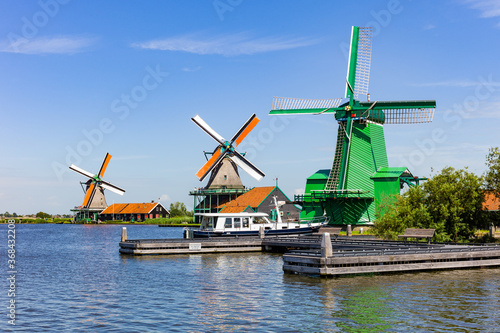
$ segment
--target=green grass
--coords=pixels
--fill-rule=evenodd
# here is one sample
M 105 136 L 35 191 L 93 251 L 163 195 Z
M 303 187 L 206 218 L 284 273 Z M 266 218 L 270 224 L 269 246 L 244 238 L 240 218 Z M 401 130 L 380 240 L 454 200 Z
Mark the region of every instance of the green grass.
M 193 226 L 193 217 L 187 216 L 181 216 L 183 217 L 165 218 L 159 218 L 147 219 L 144 221 L 134 221 L 134 222 L 118 220 L 110 220 L 102 222 L 102 224 L 128 224 L 132 223 L 137 224 L 168 225 L 175 226 Z
M 181 225 L 192 224 L 193 222 L 193 217 L 187 216 L 179 216 L 181 217 L 165 218 L 159 218 L 149 219 L 143 222 L 145 224 L 177 224 Z
M 67 220 L 68 222 L 72 220 L 70 219 L 43 219 L 35 218 L 7 218 L 3 220 L 1 220 L 1 223 L 8 223 L 8 221 L 14 219 L 16 224 L 17 223 L 37 224 L 57 223 L 62 221 L 59 220 Z M 53 221 L 55 220 L 59 221 L 57 222 Z

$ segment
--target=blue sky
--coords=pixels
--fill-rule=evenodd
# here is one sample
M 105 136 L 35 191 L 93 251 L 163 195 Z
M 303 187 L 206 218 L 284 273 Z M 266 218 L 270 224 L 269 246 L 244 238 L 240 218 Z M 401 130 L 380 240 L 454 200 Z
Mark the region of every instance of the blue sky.
M 242 174 L 243 183 L 250 187 L 272 185 L 278 177 L 280 187 L 290 196 L 304 188 L 306 178 L 317 170 L 331 168 L 338 127 L 332 115 L 298 116 L 292 118 L 267 116 L 274 96 L 305 98 L 343 98 L 347 65 L 346 52 L 352 25 L 374 27 L 370 87 L 371 100 L 399 100 L 436 99 L 437 107 L 433 123 L 416 125 L 386 125 L 385 130 L 390 166 L 408 166 L 415 175 L 428 176 L 448 165 L 458 168 L 466 167 L 478 174 L 485 172 L 485 158 L 489 147 L 499 146 L 500 90 L 500 2 L 493 0 L 397 1 L 259 1 L 237 0 L 177 1 L 80 1 L 74 0 L 0 1 L 0 141 L 0 210 L 25 214 L 38 212 L 65 213 L 84 199 L 79 182 L 85 178 L 67 168 L 71 163 L 96 174 L 107 151 L 113 156 L 103 179 L 127 190 L 123 197 L 107 191 L 107 202 L 142 202 L 161 199 L 164 205 L 180 200 L 192 208 L 191 188 L 203 186 L 194 175 L 205 161 L 202 151 L 215 149 L 215 142 L 190 121 L 197 113 L 222 136 L 230 138 L 253 112 L 262 120 L 239 147 L 267 175 L 260 183 Z

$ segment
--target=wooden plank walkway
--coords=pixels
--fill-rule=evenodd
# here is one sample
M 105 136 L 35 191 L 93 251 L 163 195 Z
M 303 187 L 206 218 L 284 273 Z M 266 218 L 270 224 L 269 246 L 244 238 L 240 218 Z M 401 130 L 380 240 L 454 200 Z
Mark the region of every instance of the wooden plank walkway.
M 500 266 L 500 245 L 459 245 L 427 244 L 374 241 L 342 241 L 329 244 L 328 239 L 323 239 L 321 250 L 295 250 L 283 255 L 283 270 L 287 272 L 325 276 L 338 276 L 352 274 L 381 273 L 429 270 L 440 269 L 452 269 L 478 267 Z
M 454 245 L 407 242 L 386 241 L 349 237 L 339 237 L 325 233 L 320 235 L 293 237 L 230 237 L 206 239 L 161 239 L 127 240 L 125 227 L 120 244 L 120 253 L 128 255 L 160 255 L 270 251 L 283 253 L 283 268 L 284 272 L 324 276 L 339 276 L 353 274 L 400 272 L 442 269 L 452 269 L 478 267 L 500 266 L 500 245 Z
M 119 252 L 123 254 L 136 255 L 154 255 L 177 254 L 212 253 L 245 252 L 257 252 L 262 251 L 262 239 L 249 237 L 241 238 L 224 237 L 219 239 L 158 239 L 136 240 L 126 240 L 119 243 L 120 247 Z

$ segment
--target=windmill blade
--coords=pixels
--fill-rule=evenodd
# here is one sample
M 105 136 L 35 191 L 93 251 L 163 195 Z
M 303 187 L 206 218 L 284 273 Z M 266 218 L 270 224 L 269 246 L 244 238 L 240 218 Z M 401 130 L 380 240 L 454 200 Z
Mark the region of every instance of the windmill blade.
M 427 123 L 432 122 L 436 106 L 436 101 L 432 100 L 423 100 L 419 101 L 377 101 L 375 105 L 370 112 L 369 119 L 386 124 L 408 124 Z M 361 103 L 362 106 L 366 106 L 371 105 L 371 103 Z
M 360 27 L 359 30 L 358 40 L 357 59 L 356 70 L 355 75 L 354 98 L 359 100 L 361 94 L 367 96 L 369 89 L 369 82 L 371 61 L 372 41 L 372 27 Z
M 253 129 L 260 121 L 254 113 L 233 137 L 231 140 L 231 146 L 233 142 L 236 142 L 236 146 L 238 146 L 242 141 Z
M 214 153 L 213 152 L 212 156 L 205 164 L 196 174 L 200 181 L 203 181 L 206 176 L 216 167 L 225 156 L 227 153 L 225 150 L 223 151 L 218 147 Z
M 354 90 L 354 98 L 359 100 L 359 95 L 368 95 L 368 90 L 371 60 L 372 40 L 372 27 L 358 27 L 352 26 L 351 43 L 349 55 L 349 58 L 345 96 L 348 97 L 352 94 L 351 90 Z
M 98 176 L 100 179 L 103 176 L 105 171 L 112 156 L 108 153 L 107 153 L 99 171 Z
M 93 179 L 95 176 L 95 175 L 80 168 L 73 164 L 72 164 L 69 168 L 74 171 L 79 173 L 89 178 Z
M 111 191 L 120 195 L 123 195 L 125 192 L 125 190 L 118 187 L 110 183 L 105 181 L 101 181 L 100 186 L 101 186 L 106 189 Z
M 294 98 L 278 97 L 274 97 L 273 100 L 272 110 L 270 112 L 271 115 L 301 114 L 329 113 L 333 113 L 335 112 L 334 108 L 336 108 L 341 105 L 344 99 L 343 98 L 327 99 L 304 99 Z
M 204 131 L 218 142 L 221 144 L 224 144 L 225 139 L 221 136 L 210 127 L 198 114 L 194 117 L 190 119 L 196 124 Z
M 395 109 L 383 110 L 385 114 L 385 124 L 408 124 L 427 123 L 432 122 L 434 114 L 435 108 L 420 108 L 418 109 Z
M 91 183 L 87 191 L 82 204 L 83 207 L 87 208 L 89 204 L 94 196 L 96 190 L 96 186 L 95 182 L 91 182 Z
M 259 181 L 266 175 L 256 167 L 244 157 L 240 154 L 238 152 L 234 151 L 230 158 L 240 167 L 250 175 L 258 181 Z

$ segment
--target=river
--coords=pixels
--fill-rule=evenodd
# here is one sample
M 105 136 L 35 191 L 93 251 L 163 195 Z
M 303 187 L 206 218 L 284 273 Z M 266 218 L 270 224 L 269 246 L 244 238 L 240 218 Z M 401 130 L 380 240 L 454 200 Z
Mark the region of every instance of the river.
M 10 286 L 7 262 L 7 225 L 0 225 L 1 236 L 0 245 L 2 274 L 0 296 L 2 312 L 0 331 L 37 332 L 308 332 L 500 332 L 500 268 L 460 270 L 335 278 L 328 279 L 282 273 L 282 255 L 265 253 L 156 256 L 125 256 L 118 253 L 122 225 L 15 225 L 15 296 L 7 297 Z M 142 225 L 127 225 L 128 239 L 169 238 L 181 237 L 182 229 Z M 15 300 L 15 326 L 9 324 L 9 301 Z

